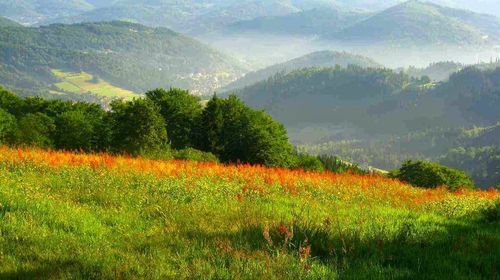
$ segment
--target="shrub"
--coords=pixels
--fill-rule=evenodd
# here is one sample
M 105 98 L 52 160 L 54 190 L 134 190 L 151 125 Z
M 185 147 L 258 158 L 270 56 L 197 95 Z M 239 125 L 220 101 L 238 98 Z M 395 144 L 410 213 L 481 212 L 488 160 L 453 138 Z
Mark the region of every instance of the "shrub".
M 317 156 L 315 156 L 307 154 L 298 154 L 297 157 L 297 162 L 295 166 L 295 168 L 302 169 L 308 171 L 324 171 L 325 169 L 324 165 L 322 163 Z
M 187 148 L 181 150 L 175 151 L 173 155 L 175 159 L 189 160 L 201 162 L 217 162 L 219 161 L 217 157 L 211 153 L 207 152 L 205 152 L 191 148 Z
M 439 186 L 446 186 L 451 190 L 456 190 L 461 187 L 472 188 L 473 184 L 472 180 L 462 171 L 450 168 L 439 164 L 426 161 L 412 161 L 410 160 L 403 164 L 403 165 L 395 175 L 398 179 L 417 187 L 428 188 L 435 188 Z

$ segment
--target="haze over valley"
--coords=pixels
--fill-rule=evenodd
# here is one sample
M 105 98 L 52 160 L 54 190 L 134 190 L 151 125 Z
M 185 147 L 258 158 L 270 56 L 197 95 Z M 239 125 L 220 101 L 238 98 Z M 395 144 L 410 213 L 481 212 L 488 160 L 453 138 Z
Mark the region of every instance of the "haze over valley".
M 0 279 L 430 279 L 498 279 L 500 243 L 500 0 L 0 0 Z

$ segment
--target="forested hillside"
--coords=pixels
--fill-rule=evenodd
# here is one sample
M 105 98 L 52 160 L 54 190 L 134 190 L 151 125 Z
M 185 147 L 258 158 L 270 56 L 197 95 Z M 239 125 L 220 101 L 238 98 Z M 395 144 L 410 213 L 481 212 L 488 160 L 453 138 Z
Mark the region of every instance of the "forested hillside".
M 16 22 L 6 18 L 0 16 L 0 27 L 17 27 L 21 26 L 20 24 Z
M 367 69 L 355 66 L 344 68 L 311 68 L 294 71 L 288 74 L 278 74 L 264 81 L 237 91 L 238 95 L 255 107 L 266 109 L 286 124 L 294 125 L 302 122 L 333 123 L 349 122 L 371 133 L 385 133 L 425 128 L 429 126 L 441 127 L 472 125 L 490 125 L 496 123 L 500 117 L 497 108 L 499 104 L 498 91 L 500 68 L 493 70 L 482 70 L 472 67 L 466 68 L 452 75 L 447 82 L 435 84 L 428 78 L 412 78 L 403 72 L 398 73 L 387 69 Z M 301 116 L 290 113 L 292 108 L 301 109 Z
M 447 82 L 434 83 L 428 78 L 412 78 L 403 72 L 397 73 L 391 70 L 375 69 L 367 69 L 352 66 L 345 68 L 331 68 L 327 69 L 313 68 L 299 70 L 286 74 L 279 74 L 264 81 L 237 91 L 239 95 L 252 106 L 266 110 L 286 125 L 290 132 L 292 140 L 297 143 L 318 143 L 312 150 L 305 147 L 307 152 L 332 154 L 365 165 L 386 169 L 396 168 L 405 160 L 412 158 L 428 158 L 445 162 L 453 166 L 462 167 L 459 161 L 452 164 L 444 159 L 449 150 L 461 147 L 483 149 L 488 146 L 495 148 L 496 144 L 475 141 L 472 136 L 462 138 L 461 129 L 472 127 L 489 127 L 496 124 L 500 119 L 500 102 L 499 95 L 500 67 L 493 70 L 482 70 L 472 67 L 468 67 L 452 75 Z M 478 181 L 497 184 L 496 179 L 489 180 L 485 179 L 491 172 L 476 172 L 469 168 Z M 493 162 L 496 162 L 496 153 L 491 153 Z M 474 156 L 476 162 L 480 162 L 482 157 Z
M 34 24 L 47 19 L 75 15 L 93 9 L 93 6 L 84 0 L 5 0 L 0 0 L 0 16 L 7 16 L 21 23 L 30 24 Z
M 388 43 L 396 46 L 413 45 L 425 46 L 430 44 L 435 45 L 479 45 L 496 43 L 499 39 L 500 21 L 497 17 L 480 14 L 462 10 L 453 9 L 416 0 L 412 0 L 390 8 L 379 13 L 363 21 L 349 27 L 336 34 L 333 34 L 328 38 L 361 43 Z
M 172 0 L 161 0 L 149 1 L 146 3 L 127 0 L 118 0 L 108 5 L 98 7 L 90 11 L 84 12 L 77 15 L 57 18 L 53 18 L 45 23 L 65 22 L 63 23 L 86 22 L 118 20 L 125 20 L 132 21 L 151 26 L 161 26 L 173 29 L 180 32 L 197 33 L 201 33 L 243 20 L 249 20 L 263 16 L 275 16 L 284 15 L 300 11 L 306 9 L 317 7 L 321 1 L 306 3 L 299 1 L 275 0 L 238 0 L 240 1 L 226 0 L 219 1 L 199 0 L 178 1 Z
M 340 9 L 332 7 L 320 7 L 281 16 L 275 16 L 259 17 L 245 21 L 241 21 L 228 25 L 222 32 L 230 32 L 234 33 L 243 32 L 265 33 L 283 35 L 307 35 L 305 36 L 330 34 L 333 32 L 337 32 L 360 21 L 365 19 L 371 15 L 370 13 Z
M 286 74 L 299 69 L 309 67 L 334 67 L 337 65 L 345 67 L 349 65 L 356 65 L 362 67 L 381 68 L 382 66 L 370 58 L 345 52 L 325 51 L 318 51 L 286 62 L 270 66 L 263 69 L 248 73 L 243 77 L 235 81 L 224 87 L 221 91 L 226 91 L 246 87 L 258 82 L 263 81 L 279 73 L 282 74 Z
M 54 69 L 72 72 L 84 71 L 117 86 L 136 92 L 140 92 L 157 87 L 181 86 L 190 89 L 196 94 L 211 92 L 216 88 L 236 78 L 242 71 L 234 60 L 194 40 L 164 28 L 151 28 L 136 24 L 121 22 L 106 22 L 104 23 L 89 23 L 69 25 L 53 25 L 36 28 L 0 28 L 0 84 L 22 90 L 50 90 L 61 91 L 52 84 L 62 81 L 52 73 Z

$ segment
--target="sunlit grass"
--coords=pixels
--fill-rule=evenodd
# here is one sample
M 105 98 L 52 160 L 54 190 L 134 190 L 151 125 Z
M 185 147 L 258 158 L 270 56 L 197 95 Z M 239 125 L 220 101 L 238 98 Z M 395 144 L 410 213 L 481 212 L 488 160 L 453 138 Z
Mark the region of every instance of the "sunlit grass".
M 100 79 L 94 82 L 92 81 L 93 77 L 92 75 L 82 71 L 83 72 L 78 73 L 68 72 L 56 69 L 53 69 L 52 72 L 55 76 L 61 79 L 63 81 L 54 84 L 56 88 L 62 91 L 67 92 L 79 94 L 85 94 L 89 93 L 100 96 L 107 97 L 118 97 L 123 98 L 130 99 L 138 96 L 131 91 L 112 85 L 108 82 Z
M 175 279 L 291 279 L 495 279 L 499 270 L 500 228 L 494 210 L 500 198 L 498 191 L 468 191 L 451 193 L 443 189 L 423 191 L 383 177 L 304 172 L 253 166 L 225 166 L 220 164 L 179 161 L 158 161 L 106 155 L 83 155 L 61 152 L 0 148 L 0 278 L 77 278 L 114 279 L 118 278 Z

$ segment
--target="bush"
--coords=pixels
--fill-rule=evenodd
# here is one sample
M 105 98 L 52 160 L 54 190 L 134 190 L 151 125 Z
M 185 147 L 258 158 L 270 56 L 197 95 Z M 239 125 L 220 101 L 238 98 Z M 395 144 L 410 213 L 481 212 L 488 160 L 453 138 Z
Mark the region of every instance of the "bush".
M 315 156 L 307 154 L 298 154 L 297 157 L 297 162 L 295 166 L 295 168 L 302 169 L 308 171 L 319 171 L 321 172 L 325 170 L 324 166 L 317 156 Z
M 217 162 L 219 161 L 217 157 L 211 153 L 207 152 L 205 152 L 191 148 L 187 148 L 185 149 L 179 150 L 174 152 L 173 157 L 176 159 L 185 160 L 189 160 L 201 162 Z
M 429 188 L 435 188 L 441 186 L 446 186 L 451 190 L 456 190 L 463 187 L 468 188 L 473 188 L 473 181 L 462 171 L 450 168 L 439 164 L 426 161 L 412 161 L 410 160 L 403 164 L 399 171 L 394 173 L 395 177 L 416 187 Z

